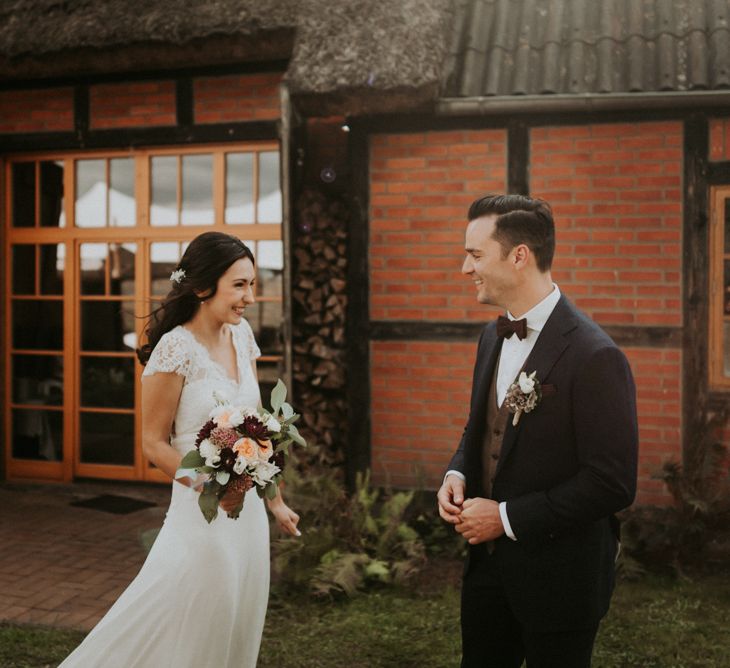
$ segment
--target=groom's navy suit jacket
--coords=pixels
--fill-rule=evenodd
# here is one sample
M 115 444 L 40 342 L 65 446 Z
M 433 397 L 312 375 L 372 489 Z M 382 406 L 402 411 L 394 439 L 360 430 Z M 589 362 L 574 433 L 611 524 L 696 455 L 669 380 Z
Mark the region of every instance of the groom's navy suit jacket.
M 541 332 L 523 368 L 547 388 L 534 411 L 522 415 L 515 428 L 510 420 L 504 436 L 490 498 L 506 502 L 507 514 L 517 542 L 503 535 L 494 544 L 494 551 L 487 559 L 484 545 L 471 547 L 465 587 L 471 578 L 483 575 L 503 587 L 515 616 L 531 631 L 556 631 L 582 628 L 596 624 L 607 611 L 613 587 L 618 524 L 613 514 L 629 505 L 635 496 L 638 441 L 634 382 L 627 360 L 611 339 L 594 323 L 562 296 Z M 466 476 L 466 498 L 483 496 L 481 459 L 486 418 L 486 400 L 502 344 L 493 321 L 481 333 L 474 373 L 469 419 L 459 446 L 449 466 Z

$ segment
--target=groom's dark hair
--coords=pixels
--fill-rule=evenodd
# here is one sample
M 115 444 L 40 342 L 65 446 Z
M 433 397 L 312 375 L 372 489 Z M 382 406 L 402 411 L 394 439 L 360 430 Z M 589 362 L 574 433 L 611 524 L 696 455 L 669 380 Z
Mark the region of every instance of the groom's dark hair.
M 493 238 L 501 244 L 504 258 L 516 245 L 526 244 L 535 256 L 538 269 L 544 273 L 551 268 L 555 247 L 555 230 L 551 207 L 546 201 L 521 195 L 509 194 L 507 195 L 488 195 L 474 201 L 469 208 L 468 215 L 469 222 L 484 216 L 497 215 Z

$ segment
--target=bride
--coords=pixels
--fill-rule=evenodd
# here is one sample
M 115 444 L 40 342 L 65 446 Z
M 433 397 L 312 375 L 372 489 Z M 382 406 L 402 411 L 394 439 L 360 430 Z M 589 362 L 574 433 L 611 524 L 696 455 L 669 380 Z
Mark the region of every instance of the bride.
M 193 239 L 172 276 L 173 287 L 158 310 L 154 312 L 146 331 L 149 342 L 137 351 L 144 365 L 141 400 L 144 455 L 157 467 L 174 480 L 170 505 L 162 528 L 140 572 L 82 644 L 60 665 L 64 668 L 196 668 L 255 667 L 267 608 L 269 581 L 269 532 L 264 503 L 256 493 L 247 493 L 239 519 L 230 519 L 222 512 L 210 525 L 205 521 L 197 502 L 203 479 L 173 479 L 184 454 L 193 448 L 197 431 L 204 424 L 215 403 L 213 392 L 238 404 L 256 407 L 260 401 L 255 359 L 261 354 L 243 313 L 254 302 L 255 260 L 249 248 L 235 236 L 209 231 Z M 280 495 L 267 503 L 279 526 L 289 534 L 298 535 L 298 515 L 288 508 Z M 240 493 L 230 492 L 219 501 L 223 511 L 232 510 L 241 500 Z

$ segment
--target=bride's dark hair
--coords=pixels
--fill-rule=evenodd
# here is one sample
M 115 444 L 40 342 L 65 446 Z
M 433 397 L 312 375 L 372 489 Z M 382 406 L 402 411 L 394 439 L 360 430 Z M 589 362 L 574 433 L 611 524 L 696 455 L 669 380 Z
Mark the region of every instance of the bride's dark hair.
M 144 366 L 161 337 L 167 332 L 191 319 L 200 307 L 201 293 L 207 299 L 215 295 L 219 279 L 236 260 L 247 258 L 254 264 L 254 256 L 250 249 L 237 237 L 219 232 L 206 232 L 194 238 L 187 248 L 176 270 L 179 281 L 173 280 L 171 289 L 160 305 L 149 314 L 145 334 L 147 342 L 135 351 L 140 361 Z

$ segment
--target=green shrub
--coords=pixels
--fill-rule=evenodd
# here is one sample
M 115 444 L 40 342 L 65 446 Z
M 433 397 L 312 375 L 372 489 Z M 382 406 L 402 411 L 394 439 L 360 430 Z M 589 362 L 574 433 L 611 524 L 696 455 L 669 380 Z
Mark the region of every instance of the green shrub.
M 420 536 L 406 521 L 407 511 L 415 492 L 389 492 L 370 487 L 370 474 L 358 475 L 354 494 L 347 495 L 336 474 L 328 470 L 310 468 L 304 476 L 291 472 L 287 477 L 286 500 L 301 516 L 300 527 L 303 535 L 299 538 L 286 537 L 274 540 L 272 545 L 274 582 L 277 587 L 305 589 L 317 596 L 352 595 L 371 586 L 387 584 L 401 584 L 418 572 L 425 560 L 425 548 Z
M 658 477 L 665 481 L 674 503 L 668 507 L 637 507 L 625 513 L 622 533 L 626 557 L 622 562 L 625 575 L 632 576 L 648 570 L 673 572 L 681 575 L 687 570 L 709 570 L 730 564 L 730 481 L 727 448 L 715 440 L 718 429 L 728 421 L 730 410 L 726 409 L 702 416 L 693 441 L 687 449 L 684 465 L 671 461 L 665 463 Z

